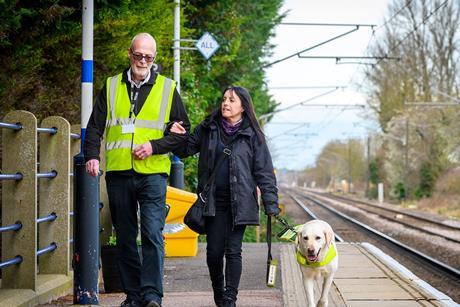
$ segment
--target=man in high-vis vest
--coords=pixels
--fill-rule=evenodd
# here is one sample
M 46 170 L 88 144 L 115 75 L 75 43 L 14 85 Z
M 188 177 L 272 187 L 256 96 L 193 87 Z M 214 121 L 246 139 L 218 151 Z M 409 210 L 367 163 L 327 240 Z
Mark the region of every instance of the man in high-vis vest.
M 189 130 L 190 124 L 183 103 L 177 91 L 175 82 L 155 72 L 152 68 L 156 53 L 156 42 L 149 33 L 140 33 L 134 37 L 128 52 L 131 66 L 121 73 L 109 78 L 99 94 L 88 124 L 84 150 L 87 172 L 93 176 L 97 176 L 99 172 L 99 161 L 101 139 L 105 130 L 106 154 L 106 182 L 112 221 L 116 231 L 118 248 L 120 252 L 119 267 L 123 287 L 127 296 L 121 306 L 161 306 L 163 290 L 164 245 L 162 232 L 166 215 L 166 192 L 167 180 L 170 170 L 170 158 L 168 153 L 177 147 L 184 139 L 185 135 L 164 132 L 169 123 L 180 122 Z M 137 215 L 139 207 L 140 212 L 141 226 L 142 254 L 143 261 L 141 263 L 136 242 L 138 231 Z

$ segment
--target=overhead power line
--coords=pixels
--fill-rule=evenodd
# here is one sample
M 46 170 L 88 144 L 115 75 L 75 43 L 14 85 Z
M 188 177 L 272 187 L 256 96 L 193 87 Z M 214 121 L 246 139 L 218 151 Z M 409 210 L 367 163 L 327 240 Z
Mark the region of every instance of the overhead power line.
M 321 107 L 330 108 L 328 107 L 335 108 L 342 108 L 346 109 L 351 108 L 365 108 L 366 106 L 367 105 L 358 103 L 350 104 L 346 104 L 328 103 L 318 103 L 316 104 L 300 104 L 304 107 Z
M 356 61 L 338 61 L 340 62 L 336 62 L 336 65 L 350 64 L 359 65 L 365 65 L 374 66 L 377 64 L 375 63 L 366 62 Z
M 339 89 L 339 88 L 343 89 L 347 87 L 345 86 L 341 86 L 335 85 L 337 86 L 271 86 L 267 88 L 270 89 L 284 90 L 301 89 L 322 89 L 335 88 Z
M 398 60 L 401 58 L 397 57 L 379 56 L 305 56 L 299 55 L 299 58 L 314 59 L 360 59 L 385 59 Z
M 269 122 L 265 125 L 296 125 L 303 124 L 307 126 L 311 125 L 309 123 L 301 122 Z
M 282 133 L 270 138 L 267 139 L 270 140 L 271 140 L 275 138 L 283 135 L 290 132 L 298 129 L 304 126 L 309 123 L 303 123 L 305 124 L 301 124 L 297 126 L 287 130 Z
M 333 37 L 327 40 L 313 46 L 309 47 L 305 49 L 283 58 L 267 64 L 263 65 L 262 68 L 265 68 L 286 60 L 296 56 L 301 55 L 300 54 L 318 47 L 337 39 L 341 37 L 345 36 L 358 30 L 360 26 L 356 25 L 355 24 L 355 29 L 348 31 Z
M 414 1 L 412 0 L 408 0 L 405 5 L 400 8 L 394 15 L 387 20 L 381 25 L 380 25 L 375 29 L 376 31 L 383 27 L 393 20 L 397 16 L 407 7 Z
M 415 26 L 413 30 L 406 34 L 402 39 L 398 41 L 398 43 L 389 50 L 388 50 L 387 54 L 391 53 L 392 52 L 398 47 L 412 34 L 419 29 L 420 26 L 425 24 L 428 19 L 432 16 L 441 8 L 447 4 L 448 0 L 445 0 L 445 1 L 428 14 L 424 17 L 420 23 Z M 378 64 L 381 60 L 376 63 Z
M 426 23 L 428 19 L 432 16 L 442 7 L 447 4 L 448 0 L 446 0 L 432 11 L 427 14 L 423 19 L 422 22 L 415 26 L 415 28 L 411 31 L 392 48 L 388 50 L 387 54 L 393 52 L 396 47 L 397 47 L 404 41 L 420 27 L 421 25 Z M 393 14 L 392 20 L 398 14 L 413 1 L 409 0 L 408 3 L 399 10 L 398 10 L 397 14 Z M 360 91 L 365 81 L 364 77 L 359 84 L 356 91 Z M 375 37 L 375 30 L 372 36 L 367 45 L 366 50 L 368 50 L 373 37 L 374 39 Z M 372 69 L 374 69 L 376 65 L 377 65 L 383 60 L 378 60 L 373 66 L 372 64 Z M 348 83 L 351 84 L 354 78 L 356 71 L 355 72 Z M 378 29 L 382 28 L 383 25 L 376 28 Z M 388 19 L 388 21 L 384 23 L 384 25 L 388 23 L 389 21 Z
M 401 59 L 398 57 L 380 56 L 304 56 L 299 54 L 298 57 L 304 59 L 334 59 L 336 60 L 336 64 L 340 64 L 341 59 L 354 59 L 373 60 L 377 60 L 381 61 L 384 60 L 395 60 L 399 61 Z M 369 64 L 374 65 L 377 63 L 371 63 L 351 62 L 346 62 L 344 63 L 365 64 Z
M 292 22 L 283 22 L 279 24 L 281 25 L 285 25 L 302 26 L 329 26 L 340 27 L 342 26 L 347 27 L 351 26 L 364 27 L 370 27 L 372 28 L 376 26 L 375 24 L 353 24 L 333 23 L 312 23 Z
M 460 106 L 460 103 L 456 102 L 457 103 L 447 102 L 405 102 L 405 105 L 410 106 L 414 106 L 433 107 L 438 107 L 455 106 Z
M 307 100 L 297 103 L 282 109 L 276 110 L 272 112 L 264 114 L 259 117 L 260 120 L 264 119 L 273 114 L 288 110 L 299 105 L 303 105 L 305 103 L 321 97 L 332 93 L 336 91 L 338 89 L 336 88 L 334 89 L 333 89 L 307 99 Z

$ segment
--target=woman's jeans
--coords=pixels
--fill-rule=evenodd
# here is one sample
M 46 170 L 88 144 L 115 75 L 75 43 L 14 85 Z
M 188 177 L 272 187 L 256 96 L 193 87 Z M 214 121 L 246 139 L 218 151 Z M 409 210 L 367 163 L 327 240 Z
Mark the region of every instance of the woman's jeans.
M 127 175 L 108 172 L 106 176 L 107 189 L 112 220 L 117 236 L 117 245 L 120 253 L 118 263 L 122 284 L 128 299 L 137 301 L 146 300 L 153 300 L 161 302 L 163 295 L 164 240 L 162 232 L 165 222 L 166 209 L 165 205 L 167 180 L 165 176 L 159 174 L 147 175 L 137 174 Z M 142 250 L 143 260 L 141 264 L 136 241 L 138 231 L 138 206 L 140 210 Z
M 216 215 L 213 217 L 206 217 L 206 224 L 207 254 L 207 263 L 209 270 L 216 304 L 221 304 L 224 298 L 236 301 L 240 279 L 242 271 L 242 241 L 246 225 L 233 226 L 233 219 L 229 203 L 224 206 L 216 206 Z M 224 274 L 224 255 L 225 257 L 225 277 Z

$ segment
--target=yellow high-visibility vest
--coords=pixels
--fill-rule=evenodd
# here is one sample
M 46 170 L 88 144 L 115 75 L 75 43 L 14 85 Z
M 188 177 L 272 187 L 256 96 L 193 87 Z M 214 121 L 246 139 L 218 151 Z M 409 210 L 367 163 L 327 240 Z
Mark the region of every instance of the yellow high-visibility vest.
M 165 173 L 170 174 L 170 160 L 168 154 L 156 155 L 152 155 L 143 160 L 133 159 L 132 150 L 137 146 L 151 140 L 159 139 L 163 137 L 165 125 L 169 122 L 170 111 L 176 82 L 158 74 L 154 84 L 143 106 L 137 115 L 132 114 L 131 119 L 129 116 L 131 105 L 130 99 L 126 85 L 122 81 L 122 73 L 107 79 L 107 99 L 106 140 L 106 171 L 119 171 L 133 169 L 138 173 L 144 174 Z

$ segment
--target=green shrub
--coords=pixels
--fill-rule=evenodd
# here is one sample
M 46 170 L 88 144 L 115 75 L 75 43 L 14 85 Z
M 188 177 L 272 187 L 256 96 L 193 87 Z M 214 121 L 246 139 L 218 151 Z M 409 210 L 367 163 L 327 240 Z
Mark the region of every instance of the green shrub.
M 394 194 L 395 194 L 397 199 L 400 200 L 405 199 L 406 197 L 406 189 L 404 183 L 400 182 L 398 182 L 394 187 Z
M 378 195 L 378 188 L 375 186 L 373 186 L 369 188 L 367 197 L 371 199 L 377 199 Z
M 419 199 L 425 197 L 430 197 L 432 194 L 436 179 L 437 175 L 434 169 L 430 163 L 423 163 L 420 169 L 420 182 L 414 194 Z

